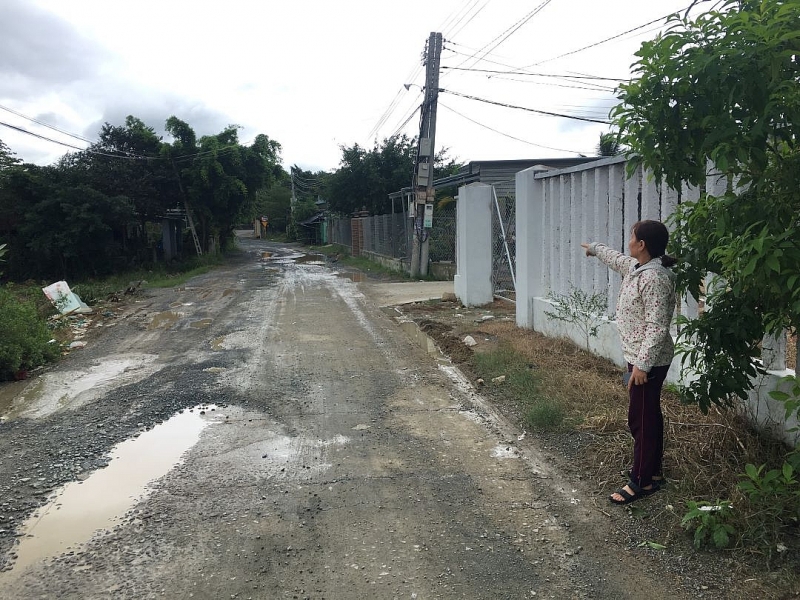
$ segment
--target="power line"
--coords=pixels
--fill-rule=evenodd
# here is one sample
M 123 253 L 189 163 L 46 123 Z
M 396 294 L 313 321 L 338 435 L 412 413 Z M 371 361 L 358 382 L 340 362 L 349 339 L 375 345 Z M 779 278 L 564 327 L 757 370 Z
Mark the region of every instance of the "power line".
M 531 142 L 514 136 L 498 130 L 477 121 L 444 104 L 439 101 L 439 105 L 465 119 L 479 126 L 498 134 L 523 143 L 537 147 L 555 151 L 568 152 L 578 154 L 582 154 L 581 152 L 548 146 Z
M 1 109 L 32 122 L 53 130 L 73 138 L 90 144 L 95 143 L 84 137 L 68 132 L 49 124 L 23 114 L 5 106 L 0 105 L 0 109 Z
M 608 81 L 623 81 L 629 78 L 613 78 L 590 75 L 578 75 L 535 73 L 527 71 L 504 71 L 484 69 L 441 66 L 442 69 L 483 73 L 498 74 L 524 75 L 529 76 L 574 79 L 599 80 Z
M 490 52 L 494 50 L 534 16 L 550 3 L 553 0 L 545 0 L 543 2 L 496 37 L 459 64 L 459 66 L 465 64 L 483 51 L 483 56 L 477 59 L 473 64 L 476 64 L 485 58 Z
M 516 109 L 544 115 L 596 123 L 609 125 L 612 122 L 605 120 L 601 120 L 573 115 L 558 113 L 503 103 L 496 101 L 481 98 L 445 89 L 438 89 L 442 93 L 447 93 L 473 100 L 503 107 Z
M 586 89 L 608 91 L 615 91 L 615 87 L 600 85 L 602 84 L 596 84 L 589 82 L 583 82 L 584 84 L 594 86 Z M 508 68 L 514 70 L 522 70 L 518 67 L 516 67 L 497 61 L 495 61 L 484 58 L 484 62 L 486 62 Z M 496 76 L 489 76 L 489 78 L 515 80 Z M 456 51 L 458 50 L 449 49 L 454 53 L 466 56 L 466 54 Z M 500 72 L 502 75 L 508 72 Z M 451 67 L 442 67 L 445 68 L 453 68 Z
M 689 9 L 692 5 L 678 11 L 674 11 L 663 16 L 615 35 L 609 37 L 580 48 L 559 55 L 522 67 L 526 69 L 530 67 L 539 65 L 581 52 L 608 42 L 649 26 L 658 22 L 663 21 L 670 16 L 679 12 Z
M 403 129 L 418 111 L 420 111 L 422 104 L 413 106 L 411 111 L 404 119 L 401 124 L 396 127 L 394 131 L 388 138 L 393 138 L 397 136 Z
M 89 149 L 85 149 L 68 143 L 53 139 L 10 124 L 4 122 L 0 122 L 0 126 L 4 126 L 21 133 L 73 149 L 78 151 L 103 156 L 122 159 L 135 160 L 148 160 L 153 157 L 146 157 L 119 155 L 106 153 Z
M 485 9 L 488 4 L 489 4 L 490 0 L 486 0 L 484 4 L 456 31 L 450 32 L 443 32 L 443 36 L 446 35 L 452 35 L 454 36 L 461 32 L 473 19 Z M 456 23 L 452 26 L 454 27 L 459 24 Z

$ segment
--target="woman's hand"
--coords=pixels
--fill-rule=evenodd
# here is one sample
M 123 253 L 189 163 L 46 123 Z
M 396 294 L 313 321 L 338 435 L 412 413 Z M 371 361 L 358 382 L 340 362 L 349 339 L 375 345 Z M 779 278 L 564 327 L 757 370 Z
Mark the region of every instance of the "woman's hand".
M 647 372 L 640 370 L 638 367 L 634 366 L 628 384 L 628 390 L 634 385 L 644 385 L 647 381 Z
M 592 256 L 592 255 L 590 252 L 590 244 L 586 243 L 581 243 L 581 246 L 585 251 L 587 257 Z

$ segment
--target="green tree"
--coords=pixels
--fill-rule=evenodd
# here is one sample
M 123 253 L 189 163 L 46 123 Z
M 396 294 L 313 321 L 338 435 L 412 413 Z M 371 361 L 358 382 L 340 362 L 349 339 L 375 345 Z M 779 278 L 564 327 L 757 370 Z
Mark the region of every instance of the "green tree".
M 798 144 L 800 128 L 800 0 L 723 0 L 693 21 L 674 14 L 665 33 L 641 46 L 635 66 L 637 78 L 621 87 L 620 104 L 613 113 L 623 142 L 635 155 L 628 167 L 644 164 L 657 179 L 678 190 L 684 181 L 702 190 L 698 202 L 683 202 L 675 215 L 672 251 L 680 260 L 677 269 L 679 288 L 700 298 L 706 273 L 716 273 L 724 283 L 710 288 L 707 300 L 710 310 L 683 326 L 682 339 L 690 343 L 684 358 L 700 375 L 684 389 L 686 400 L 696 402 L 704 412 L 714 403 L 726 405 L 736 396 L 744 397 L 760 367 L 752 360 L 759 356 L 762 334 L 781 334 L 785 328 L 800 326 L 800 151 Z M 705 189 L 708 162 L 713 163 L 726 192 L 713 194 Z
M 183 196 L 188 200 L 199 227 L 199 233 L 204 249 L 208 249 L 210 240 L 218 237 L 223 248 L 232 240 L 234 227 L 238 221 L 251 219 L 254 209 L 258 190 L 267 187 L 275 176 L 280 157 L 280 144 L 261 133 L 251 146 L 242 146 L 238 140 L 238 127 L 231 125 L 218 134 L 197 139 L 193 129 L 186 123 L 174 117 L 167 120 L 166 127 L 175 140 L 163 153 L 173 163 Z
M 609 157 L 620 155 L 623 150 L 617 133 L 612 132 L 600 133 L 597 149 L 598 156 Z
M 5 170 L 18 165 L 22 163 L 21 162 L 4 142 L 0 138 L 0 177 Z
M 346 214 L 351 213 L 364 207 L 373 214 L 383 214 L 391 212 L 391 201 L 388 195 L 411 185 L 417 147 L 415 140 L 404 135 L 385 139 L 380 146 L 375 145 L 370 151 L 356 144 L 350 147 L 341 146 L 342 156 L 339 169 L 330 176 L 328 185 L 329 203 L 331 210 Z M 440 177 L 451 174 L 458 168 L 455 162 L 447 156 L 447 148 L 437 152 L 433 177 Z

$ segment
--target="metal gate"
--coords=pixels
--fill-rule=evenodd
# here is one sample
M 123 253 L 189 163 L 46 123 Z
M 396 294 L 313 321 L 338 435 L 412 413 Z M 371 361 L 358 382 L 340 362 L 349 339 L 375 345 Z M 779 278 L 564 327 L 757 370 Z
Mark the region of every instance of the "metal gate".
M 492 186 L 493 199 L 492 222 L 492 283 L 494 295 L 510 300 L 515 302 L 516 274 L 516 244 L 515 221 L 515 198 L 511 196 L 498 197 L 494 186 Z

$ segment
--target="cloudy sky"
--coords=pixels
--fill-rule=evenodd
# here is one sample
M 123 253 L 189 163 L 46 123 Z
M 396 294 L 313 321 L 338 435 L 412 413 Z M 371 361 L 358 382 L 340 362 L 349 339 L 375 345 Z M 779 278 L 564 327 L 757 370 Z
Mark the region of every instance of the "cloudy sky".
M 605 124 L 542 115 L 457 96 L 454 92 L 491 101 L 603 121 L 614 102 L 614 78 L 627 78 L 640 43 L 656 35 L 661 21 L 585 50 L 574 51 L 638 27 L 691 4 L 690 0 L 337 0 L 68 0 L 0 0 L 0 122 L 83 148 L 88 144 L 34 122 L 31 118 L 92 141 L 103 122 L 122 124 L 126 115 L 134 115 L 161 133 L 167 117 L 174 115 L 189 123 L 199 135 L 216 133 L 229 124 L 241 125 L 240 140 L 246 143 L 261 132 L 281 143 L 283 163 L 317 171 L 337 168 L 343 144 L 368 146 L 396 133 L 416 134 L 424 73 L 420 57 L 430 32 L 442 32 L 445 39 L 442 64 L 436 145 L 447 147 L 458 161 L 592 155 Z M 70 149 L 0 125 L 0 137 L 23 161 L 50 164 Z

